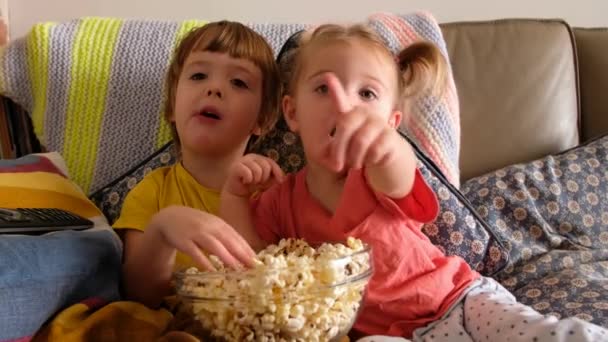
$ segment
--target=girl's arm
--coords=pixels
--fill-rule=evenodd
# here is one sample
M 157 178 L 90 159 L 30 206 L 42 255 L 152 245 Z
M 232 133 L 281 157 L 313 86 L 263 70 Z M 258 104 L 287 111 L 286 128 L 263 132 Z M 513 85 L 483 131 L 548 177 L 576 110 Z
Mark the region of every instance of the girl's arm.
M 221 194 L 220 203 L 220 217 L 223 219 L 245 238 L 253 249 L 258 251 L 264 248 L 266 244 L 260 237 L 255 228 L 252 215 L 252 210 L 250 206 L 250 198 L 254 193 L 268 189 L 271 185 L 283 181 L 284 175 L 279 166 L 272 159 L 256 154 L 248 154 L 239 159 L 231 168 L 227 179 Z
M 379 143 L 388 145 L 388 156 L 386 161 L 379 164 L 366 167 L 366 174 L 369 184 L 373 190 L 382 193 L 391 198 L 398 199 L 405 197 L 409 194 L 413 186 L 416 168 L 416 157 L 410 144 L 397 133 L 393 128 L 382 135 L 384 135 Z
M 250 205 L 249 196 L 244 197 L 231 193 L 225 189 L 221 192 L 220 203 L 220 208 L 219 215 L 225 222 L 233 227 L 236 231 L 240 233 L 243 237 L 255 251 L 260 251 L 266 246 L 265 242 L 259 237 L 255 230 Z

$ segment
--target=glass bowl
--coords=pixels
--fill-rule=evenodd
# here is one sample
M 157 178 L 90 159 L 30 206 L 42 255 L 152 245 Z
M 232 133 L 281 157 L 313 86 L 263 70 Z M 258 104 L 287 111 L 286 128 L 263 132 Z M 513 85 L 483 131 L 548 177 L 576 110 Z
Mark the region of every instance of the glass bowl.
M 245 271 L 200 272 L 194 268 L 175 273 L 176 291 L 182 305 L 182 310 L 190 314 L 194 322 L 200 326 L 196 335 L 207 340 L 228 341 L 339 341 L 349 332 L 357 317 L 363 302 L 367 285 L 373 272 L 370 247 L 350 239 L 346 244 L 321 244 L 318 248 L 302 247 L 302 240 L 291 240 L 301 245 L 295 251 L 285 247 L 286 243 L 270 246 L 272 256 L 259 254 L 260 261 L 256 267 Z

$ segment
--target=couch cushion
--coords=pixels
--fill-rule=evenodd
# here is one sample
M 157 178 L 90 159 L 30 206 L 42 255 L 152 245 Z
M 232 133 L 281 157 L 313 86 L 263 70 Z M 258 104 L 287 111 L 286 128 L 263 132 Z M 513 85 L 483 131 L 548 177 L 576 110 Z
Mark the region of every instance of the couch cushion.
M 530 160 L 575 146 L 578 142 L 578 107 L 576 64 L 570 29 L 562 20 L 531 20 L 519 19 L 479 22 L 450 23 L 442 25 L 460 98 L 462 135 L 460 164 L 462 180 L 511 164 Z
M 603 326 L 608 326 L 608 261 L 608 191 L 608 135 L 570 150 L 526 163 L 515 164 L 463 183 L 462 191 L 504 242 L 509 251 L 510 259 L 508 266 L 495 277 L 513 293 L 523 303 L 531 306 L 543 314 L 553 314 L 559 317 L 575 316 Z
M 575 28 L 574 32 L 576 39 L 579 63 L 582 115 L 581 119 L 582 137 L 585 141 L 604 134 L 608 134 L 608 97 L 604 94 L 608 88 L 608 28 L 597 28 L 591 29 Z

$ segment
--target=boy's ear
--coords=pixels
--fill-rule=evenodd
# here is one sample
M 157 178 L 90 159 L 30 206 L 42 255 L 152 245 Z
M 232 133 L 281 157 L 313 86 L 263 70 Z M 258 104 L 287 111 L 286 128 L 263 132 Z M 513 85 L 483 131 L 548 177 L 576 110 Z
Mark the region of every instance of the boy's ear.
M 389 118 L 389 125 L 394 128 L 398 128 L 404 118 L 404 113 L 398 110 L 396 110 L 395 109 Z
M 283 113 L 285 120 L 291 131 L 295 133 L 298 132 L 299 125 L 296 116 L 295 103 L 295 99 L 289 95 L 285 95 L 282 100 L 282 107 Z

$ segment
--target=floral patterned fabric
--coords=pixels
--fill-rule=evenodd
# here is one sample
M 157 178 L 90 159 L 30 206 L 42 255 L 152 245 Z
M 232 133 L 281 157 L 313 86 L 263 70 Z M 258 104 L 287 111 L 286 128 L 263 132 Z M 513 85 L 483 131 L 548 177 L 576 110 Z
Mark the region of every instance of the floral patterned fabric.
M 418 167 L 430 187 L 435 191 L 439 204 L 439 214 L 435 221 L 423 226 L 422 230 L 436 246 L 440 248 L 446 255 L 457 255 L 463 258 L 474 269 L 484 275 L 492 275 L 499 271 L 506 266 L 509 257 L 508 252 L 499 239 L 497 239 L 490 227 L 473 208 L 466 198 L 445 178 L 431 159 L 424 155 L 420 149 L 404 135 L 403 135 L 412 145 L 418 158 Z
M 440 206 L 440 214 L 434 223 L 423 225 L 423 231 L 430 239 L 436 245 L 447 254 L 461 256 L 475 269 L 485 275 L 494 274 L 505 266 L 508 258 L 507 251 L 494 236 L 490 228 L 474 211 L 466 200 L 441 174 L 432 162 L 417 149 L 419 160 L 419 168 L 429 185 L 436 192 Z M 137 167 L 126 174 L 117 181 L 94 194 L 91 198 L 102 210 L 112 224 L 118 217 L 125 197 L 132 188 L 148 173 L 155 168 L 169 165 L 175 162 L 176 158 L 171 144 L 167 144 L 153 155 Z M 295 172 L 302 168 L 305 164 L 304 154 L 298 138 L 283 125 L 279 125 L 272 134 L 272 139 L 268 139 L 252 148 L 251 152 L 260 153 L 276 160 L 286 172 Z
M 561 317 L 575 316 L 608 327 L 608 135 L 583 145 L 555 156 L 551 156 L 528 163 L 510 166 L 468 181 L 462 186 L 462 190 L 480 214 L 494 229 L 509 251 L 510 261 L 507 267 L 495 277 L 517 296 L 520 301 L 533 307 L 540 312 Z
M 113 182 L 104 187 L 90 196 L 90 199 L 100 208 L 107 219 L 110 225 L 114 223 L 119 216 L 122 205 L 127 194 L 132 189 L 151 171 L 159 167 L 173 165 L 176 161 L 176 155 L 172 143 L 168 143 L 150 156 L 134 168 L 130 170 Z

